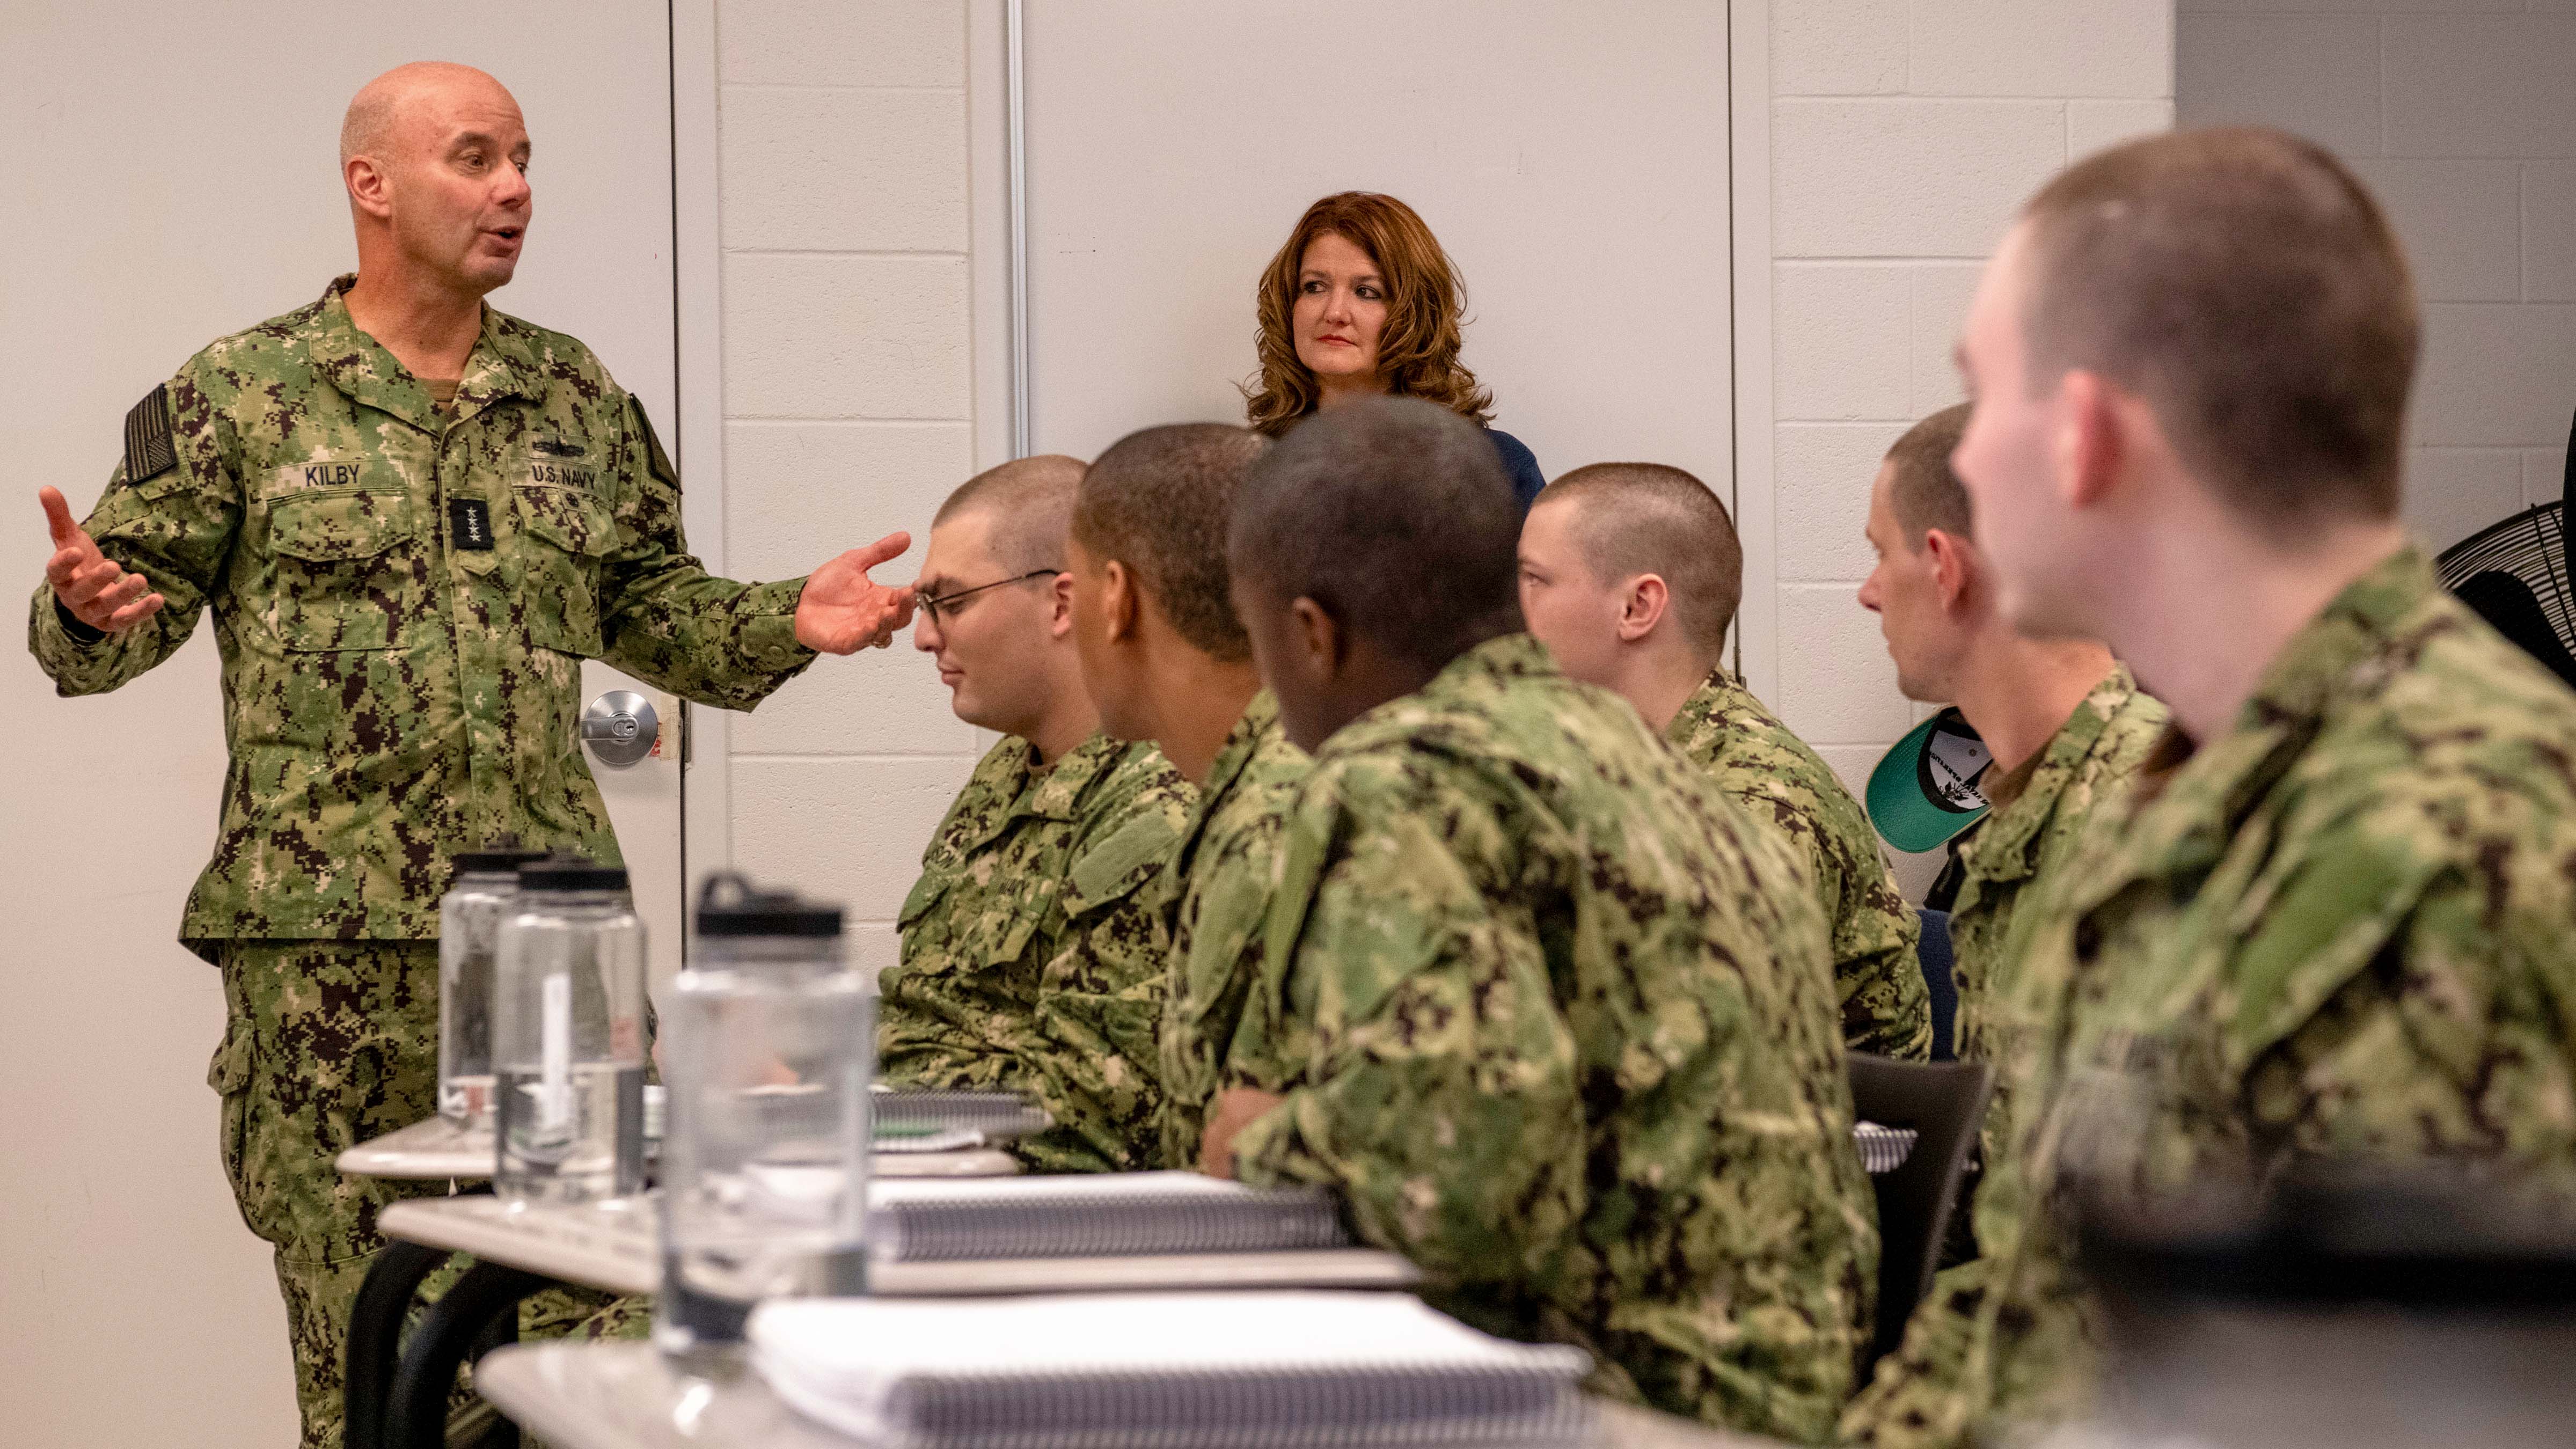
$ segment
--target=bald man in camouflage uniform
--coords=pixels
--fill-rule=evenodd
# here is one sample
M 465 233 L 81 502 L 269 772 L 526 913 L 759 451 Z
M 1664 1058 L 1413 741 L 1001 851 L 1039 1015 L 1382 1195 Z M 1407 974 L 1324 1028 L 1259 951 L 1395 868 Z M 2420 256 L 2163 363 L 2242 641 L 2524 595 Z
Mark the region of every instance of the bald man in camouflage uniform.
M 747 710 L 815 658 L 884 640 L 909 604 L 863 572 L 906 546 L 898 535 L 803 579 L 749 586 L 709 576 L 686 549 L 677 478 L 642 409 L 579 341 L 485 308 L 480 297 L 509 279 L 530 210 L 524 128 L 508 92 L 479 71 L 435 65 L 404 67 L 371 84 L 351 107 L 344 158 L 361 264 L 306 306 L 208 346 L 128 413 L 123 459 L 85 525 L 75 526 L 58 491 L 42 490 L 56 549 L 30 609 L 30 649 L 64 696 L 113 691 L 171 656 L 210 610 L 221 654 L 229 764 L 217 847 L 185 905 L 181 939 L 222 971 L 228 1022 L 208 1075 L 222 1099 L 223 1160 L 246 1224 L 273 1245 L 293 1343 L 305 1444 L 337 1443 L 346 1313 L 380 1239 L 375 1214 L 388 1201 L 445 1186 L 342 1179 L 332 1165 L 340 1150 L 434 1114 L 438 907 L 452 855 L 498 836 L 616 861 L 618 844 L 575 739 L 581 659 L 598 658 L 701 704 Z M 578 1309 L 535 1305 L 532 1331 Z M 396 175 L 408 230 L 394 228 Z
M 936 517 L 921 579 L 916 646 L 936 661 L 962 720 L 1002 732 L 936 830 L 900 914 L 901 962 L 883 976 L 878 1059 L 885 1080 L 916 1087 L 1029 1091 L 1054 1118 L 1054 1126 L 1013 1145 L 1025 1163 L 1040 1171 L 1118 1171 L 1151 1166 L 1159 1155 L 1158 1027 L 1165 1001 L 1170 937 L 1160 886 L 1196 797 L 1156 747 L 1103 735 L 1074 654 L 1064 540 L 1083 464 L 1046 456 L 1006 464 L 960 486 Z
M 2267 131 L 2216 131 L 2155 138 L 2102 152 L 2046 187 L 2005 241 L 1971 309 L 1963 355 L 1981 401 L 1957 457 L 1982 518 L 1994 515 L 2008 608 L 2096 632 L 2160 683 L 2175 724 L 2150 755 L 2136 801 L 2013 926 L 2022 967 L 2001 1005 L 2029 1052 L 2005 1167 L 1978 1204 L 1990 1282 L 1957 1311 L 1946 1354 L 1885 1373 L 1850 1428 L 1881 1445 L 1946 1444 L 2065 1417 L 2086 1400 L 2093 1354 L 2086 1300 L 2070 1269 L 2065 1205 L 2091 1192 L 2133 1202 L 2216 1182 L 2258 1182 L 2299 1159 L 2456 1173 L 2566 1209 L 2576 1192 L 2576 958 L 2576 696 L 2446 593 L 2399 523 L 2400 425 L 2420 332 L 2403 258 L 2379 209 L 2343 165 L 2308 143 Z M 2035 415 L 2058 409 L 2080 447 L 2021 451 Z M 2084 298 L 2084 313 L 2040 306 L 2060 292 Z
M 1578 1343 L 1594 1354 L 1596 1390 L 1742 1430 L 1816 1443 L 1830 1433 L 1869 1314 L 1877 1247 L 1870 1191 L 1857 1158 L 1822 917 L 1788 853 L 1713 791 L 1616 695 L 1566 679 L 1535 640 L 1513 632 L 1513 501 L 1497 462 L 1473 426 L 1417 400 L 1369 400 L 1311 418 L 1260 463 L 1235 512 L 1234 595 L 1293 742 L 1316 747 L 1313 768 L 1291 804 L 1262 968 L 1232 1059 L 1280 1072 L 1276 1093 L 1237 1085 L 1220 1098 L 1209 1129 L 1209 1161 L 1253 1183 L 1317 1182 L 1340 1188 L 1363 1237 L 1410 1256 L 1428 1275 L 1427 1297 L 1472 1323 L 1515 1338 Z
M 1528 627 L 1571 677 L 1619 692 L 1759 827 L 1776 836 L 1800 862 L 1828 921 L 1844 1040 L 1851 1049 L 1910 1059 L 1928 1058 L 1933 1040 L 1929 996 L 1917 957 L 1918 917 L 1902 898 L 1864 810 L 1823 759 L 1722 666 L 1723 645 L 1741 598 L 1741 544 L 1726 508 L 1696 477 L 1667 464 L 1615 463 L 1581 467 L 1551 483 L 1531 510 L 1519 540 L 1520 596 Z

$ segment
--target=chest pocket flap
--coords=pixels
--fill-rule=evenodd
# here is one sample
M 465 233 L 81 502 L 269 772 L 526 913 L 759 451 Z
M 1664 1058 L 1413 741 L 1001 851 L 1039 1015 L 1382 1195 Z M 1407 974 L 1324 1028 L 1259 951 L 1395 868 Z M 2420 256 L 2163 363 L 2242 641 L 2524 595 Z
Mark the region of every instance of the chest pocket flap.
M 419 550 L 407 547 L 419 534 L 411 496 L 406 490 L 359 484 L 275 490 L 258 504 L 265 535 L 266 575 L 247 590 L 259 615 L 286 649 L 300 651 L 379 649 L 398 647 L 420 607 Z

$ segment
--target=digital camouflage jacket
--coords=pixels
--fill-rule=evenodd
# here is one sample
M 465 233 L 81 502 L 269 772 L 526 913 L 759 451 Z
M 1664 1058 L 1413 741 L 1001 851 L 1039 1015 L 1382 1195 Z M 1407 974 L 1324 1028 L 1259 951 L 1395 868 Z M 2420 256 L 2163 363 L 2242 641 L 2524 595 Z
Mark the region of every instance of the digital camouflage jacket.
M 2017 1067 L 2011 1150 L 1990 1171 L 1975 1208 L 1983 1257 L 1926 1305 L 1845 1424 L 1855 1438 L 1882 1445 L 1955 1445 L 1989 1429 L 2064 1417 L 2086 1401 L 2094 1358 L 2086 1299 L 2069 1266 L 2064 1197 L 2077 1182 L 2126 1197 L 2273 1172 L 2294 1158 L 2445 1167 L 2566 1207 L 2576 1187 L 2576 696 L 2442 589 L 2423 554 L 2407 548 L 2350 586 L 2282 650 L 2227 733 L 2196 748 L 2169 732 L 2148 758 L 2135 799 L 2014 923 L 2007 1031 L 2031 1047 Z
M 216 849 L 188 899 L 182 939 L 432 938 L 452 854 L 501 834 L 617 861 L 610 824 L 577 742 L 580 660 L 595 657 L 699 703 L 747 710 L 812 660 L 792 625 L 803 580 L 749 586 L 710 576 L 686 550 L 677 478 L 640 408 L 580 342 L 489 309 L 449 415 L 437 410 L 426 387 L 349 319 L 341 277 L 317 302 L 206 347 L 127 416 L 125 456 L 85 526 L 106 556 L 146 577 L 166 607 L 132 630 L 83 643 L 41 583 L 31 603 L 30 649 L 64 696 L 114 690 L 170 656 L 210 611 L 220 652 L 229 761 Z
M 1166 993 L 1171 941 L 1159 888 L 1196 794 L 1151 743 L 1127 744 L 1097 733 L 1046 768 L 1028 741 L 1007 736 L 987 754 L 932 836 L 918 881 L 900 908 L 901 962 L 881 978 L 879 1070 L 889 1082 L 922 1087 L 1029 1091 L 1049 1111 L 1056 1125 L 1016 1147 L 1030 1166 L 1053 1171 L 1131 1170 L 1153 1165 L 1159 1153 L 1158 1031 Z
M 1285 1089 L 1285 1101 L 1235 1138 L 1238 1173 L 1252 1183 L 1319 1182 L 1341 1189 L 1360 1235 L 1421 1265 L 1431 1299 L 1490 1332 L 1581 1345 L 1595 1357 L 1597 1390 L 1743 1430 L 1814 1442 L 1831 1432 L 1871 1310 L 1877 1249 L 1873 1197 L 1857 1157 L 1824 921 L 1793 860 L 1608 692 L 1569 681 L 1527 635 L 1474 647 L 1420 690 L 1366 713 L 1326 741 L 1290 806 L 1262 971 L 1230 1058 Z
M 1865 812 L 1826 762 L 1735 679 L 1719 668 L 1686 701 L 1666 731 L 1667 738 L 1760 826 L 1779 835 L 1804 862 L 1828 921 L 1844 1038 L 1849 1048 L 1907 1059 L 1928 1059 L 1933 1038 L 1928 993 L 1918 959 L 1919 918 L 1903 900 Z

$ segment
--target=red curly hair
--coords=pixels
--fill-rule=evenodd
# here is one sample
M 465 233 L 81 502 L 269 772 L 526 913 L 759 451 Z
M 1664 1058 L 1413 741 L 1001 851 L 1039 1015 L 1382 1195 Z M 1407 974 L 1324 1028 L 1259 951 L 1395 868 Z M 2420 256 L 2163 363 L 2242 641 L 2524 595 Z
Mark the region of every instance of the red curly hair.
M 1459 360 L 1466 292 L 1455 268 L 1421 217 L 1397 197 L 1354 190 L 1326 196 L 1310 206 L 1264 272 L 1257 288 L 1259 378 L 1256 385 L 1242 384 L 1250 427 L 1274 438 L 1317 408 L 1321 394 L 1314 373 L 1297 357 L 1292 316 L 1305 252 L 1318 236 L 1335 233 L 1363 250 L 1378 268 L 1388 290 L 1387 318 L 1379 340 L 1379 371 L 1391 395 L 1420 397 L 1441 405 L 1481 425 L 1491 422 L 1492 397 Z

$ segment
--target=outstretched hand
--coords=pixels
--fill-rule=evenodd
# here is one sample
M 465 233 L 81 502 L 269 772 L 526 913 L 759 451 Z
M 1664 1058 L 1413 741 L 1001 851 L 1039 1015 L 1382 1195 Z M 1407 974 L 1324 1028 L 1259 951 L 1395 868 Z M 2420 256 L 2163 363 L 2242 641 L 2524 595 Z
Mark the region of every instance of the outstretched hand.
M 121 632 L 153 616 L 166 602 L 161 594 L 149 591 L 149 580 L 105 557 L 92 539 L 73 521 L 62 493 L 48 485 L 38 491 L 55 551 L 46 564 L 46 577 L 62 606 L 84 625 L 109 633 Z
M 820 652 L 845 655 L 864 647 L 885 647 L 913 617 L 916 595 L 911 586 L 884 586 L 869 579 L 867 570 L 896 558 L 909 549 L 909 534 L 897 531 L 864 548 L 847 551 L 816 569 L 808 578 L 795 614 L 795 636 L 800 644 Z

